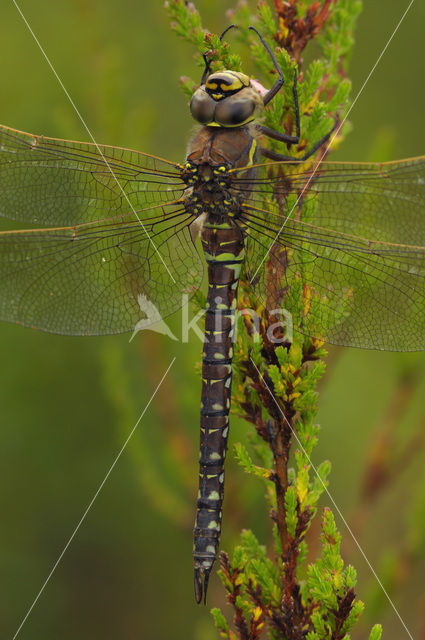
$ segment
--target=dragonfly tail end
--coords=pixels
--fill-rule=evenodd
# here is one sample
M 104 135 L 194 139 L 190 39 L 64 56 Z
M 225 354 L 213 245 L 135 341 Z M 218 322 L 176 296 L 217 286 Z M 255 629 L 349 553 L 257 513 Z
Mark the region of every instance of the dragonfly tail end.
M 195 597 L 197 604 L 200 604 L 202 600 L 204 605 L 206 604 L 206 600 L 208 587 L 209 578 L 212 566 L 207 569 L 205 568 L 195 568 L 194 573 L 194 583 Z

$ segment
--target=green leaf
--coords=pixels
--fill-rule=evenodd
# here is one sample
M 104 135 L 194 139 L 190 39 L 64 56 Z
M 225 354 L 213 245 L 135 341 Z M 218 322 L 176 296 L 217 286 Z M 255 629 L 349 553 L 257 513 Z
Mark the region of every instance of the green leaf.
M 276 31 L 276 21 L 270 6 L 264 2 L 259 4 L 258 9 L 261 30 L 264 37 L 272 39 Z
M 359 600 L 355 600 L 353 604 L 352 608 L 347 618 L 342 627 L 342 632 L 347 632 L 351 630 L 354 626 L 362 614 L 364 610 L 364 603 Z
M 220 634 L 221 637 L 225 638 L 229 638 L 229 628 L 226 620 L 220 609 L 216 608 L 211 608 L 211 614 L 214 620 L 215 625 Z
M 258 466 L 253 463 L 251 458 L 245 446 L 241 443 L 236 443 L 234 446 L 235 456 L 237 461 L 244 470 L 248 473 L 256 476 L 265 480 L 270 480 L 272 474 L 272 470 Z
M 297 497 L 297 490 L 294 486 L 289 486 L 285 493 L 285 515 L 286 523 L 289 535 L 293 538 L 295 538 L 296 528 L 298 522 L 297 507 L 298 502 Z
M 308 504 L 312 506 L 316 505 L 318 501 L 321 496 L 326 490 L 328 484 L 327 480 L 331 470 L 331 463 L 328 461 L 323 461 L 316 469 L 316 473 L 311 484 L 311 486 L 308 497 Z
M 381 625 L 380 624 L 376 624 L 372 629 L 369 636 L 369 640 L 380 640 L 382 635 L 383 630 Z
M 297 495 L 300 505 L 301 512 L 304 509 L 307 503 L 309 487 L 309 468 L 305 465 L 300 465 L 298 471 L 296 486 Z
M 357 573 L 354 567 L 350 565 L 348 565 L 345 570 L 345 577 L 344 581 L 348 588 L 352 588 L 356 586 L 357 580 Z

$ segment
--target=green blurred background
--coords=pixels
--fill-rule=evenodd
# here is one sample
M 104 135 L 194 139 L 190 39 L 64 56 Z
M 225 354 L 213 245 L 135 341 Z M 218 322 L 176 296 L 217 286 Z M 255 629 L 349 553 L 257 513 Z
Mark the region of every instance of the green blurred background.
M 18 636 L 33 640 L 74 639 L 216 639 L 208 608 L 195 606 L 192 591 L 191 532 L 197 473 L 200 341 L 192 334 L 190 344 L 180 344 L 148 331 L 129 344 L 127 335 L 95 339 L 62 338 L 9 325 L 0 325 L 0 636 L 11 639 L 174 355 L 175 364 Z M 331 493 L 358 535 L 364 551 L 384 581 L 415 638 L 425 638 L 425 561 L 423 531 L 425 524 L 425 454 L 421 437 L 425 426 L 425 358 L 421 355 L 405 355 L 332 349 L 318 416 L 323 429 L 315 460 L 332 460 Z M 20 6 L 97 141 L 139 149 L 181 161 L 193 125 L 177 81 L 180 75 L 199 75 L 192 49 L 170 32 L 162 2 L 127 0 L 65 0 L 58 2 L 21 0 Z M 382 160 L 419 155 L 425 153 L 424 5 L 416 1 L 349 116 L 355 128 L 334 158 L 350 160 Z M 17 129 L 53 136 L 85 140 L 89 137 L 10 0 L 0 7 L 1 122 Z M 366 0 L 350 70 L 356 95 L 408 4 L 406 0 Z M 230 450 L 222 548 L 230 549 L 241 526 L 249 526 L 267 542 L 266 512 L 261 499 L 262 488 L 235 467 Z M 369 605 L 362 624 L 382 621 L 386 640 L 408 637 L 353 544 L 342 522 L 337 519 L 344 538 L 343 556 L 359 570 L 359 595 Z M 225 12 L 234 2 L 197 0 L 207 28 L 221 31 L 228 23 Z M 209 605 L 223 605 L 223 595 L 217 577 L 212 578 Z M 234 418 L 231 442 L 246 438 L 248 426 Z M 361 490 L 366 468 L 370 478 L 367 492 Z M 353 637 L 366 637 L 365 625 Z M 171 324 L 178 331 L 179 318 Z

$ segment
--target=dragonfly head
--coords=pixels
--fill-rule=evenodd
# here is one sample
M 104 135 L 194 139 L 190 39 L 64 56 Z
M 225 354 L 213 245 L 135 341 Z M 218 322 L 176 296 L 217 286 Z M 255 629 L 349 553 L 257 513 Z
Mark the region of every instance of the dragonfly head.
M 193 95 L 190 106 L 193 118 L 203 125 L 228 128 L 244 126 L 255 119 L 261 110 L 263 103 L 261 96 L 252 84 L 249 76 L 239 72 L 226 70 L 209 75 L 204 85 L 198 88 Z

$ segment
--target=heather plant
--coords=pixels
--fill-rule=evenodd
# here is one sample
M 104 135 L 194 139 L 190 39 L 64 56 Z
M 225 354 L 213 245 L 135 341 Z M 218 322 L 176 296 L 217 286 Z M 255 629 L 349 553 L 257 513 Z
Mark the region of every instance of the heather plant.
M 322 639 L 345 640 L 365 607 L 356 594 L 356 570 L 345 565 L 340 553 L 341 537 L 330 508 L 319 511 L 318 502 L 328 485 L 330 463 L 325 461 L 314 467 L 310 459 L 321 430 L 315 422 L 318 402 L 317 385 L 324 373 L 326 352 L 322 337 L 311 338 L 296 330 L 301 324 L 315 335 L 308 323 L 321 299 L 303 283 L 309 277 L 307 264 L 303 275 L 293 274 L 290 290 L 292 315 L 291 336 L 282 329 L 279 341 L 273 334 L 275 320 L 259 302 L 242 276 L 239 306 L 255 310 L 261 322 L 255 327 L 249 315 L 240 315 L 234 356 L 233 411 L 255 426 L 257 436 L 248 448 L 240 443 L 235 446 L 236 458 L 245 471 L 263 483 L 268 508 L 274 548 L 266 548 L 250 530 L 243 530 L 233 553 L 221 552 L 219 574 L 234 614 L 231 625 L 221 610 L 213 609 L 214 620 L 221 637 L 231 640 L 254 640 L 259 637 L 316 640 Z M 294 126 L 294 104 L 291 79 L 297 74 L 302 139 L 288 151 L 297 159 L 313 142 L 323 137 L 335 123 L 343 120 L 349 106 L 351 84 L 346 76 L 356 20 L 361 8 L 360 0 L 289 1 L 259 2 L 255 15 L 244 1 L 225 17 L 240 28 L 222 38 L 203 29 L 200 16 L 193 3 L 171 0 L 167 4 L 173 30 L 195 46 L 200 64 L 206 51 L 211 71 L 226 69 L 242 70 L 258 77 L 266 87 L 272 84 L 274 71 L 270 57 L 260 41 L 247 28 L 253 24 L 272 47 L 287 82 L 263 114 L 263 122 L 269 127 L 290 133 Z M 306 535 L 315 517 L 321 518 L 320 553 L 314 561 L 308 560 Z M 256 66 L 248 70 L 234 51 L 231 37 L 244 45 L 247 58 Z M 318 151 L 322 158 L 340 143 L 350 128 L 346 123 L 325 151 Z M 200 81 L 182 77 L 182 87 L 189 98 Z M 346 311 L 343 298 L 334 312 L 333 323 L 343 318 Z M 306 47 L 314 40 L 316 56 L 305 66 Z M 379 640 L 382 632 L 380 625 L 374 625 L 369 640 Z M 301 212 L 305 220 L 314 216 L 314 203 Z M 265 206 L 272 195 L 264 192 Z M 270 147 L 278 149 L 278 142 L 272 141 Z

